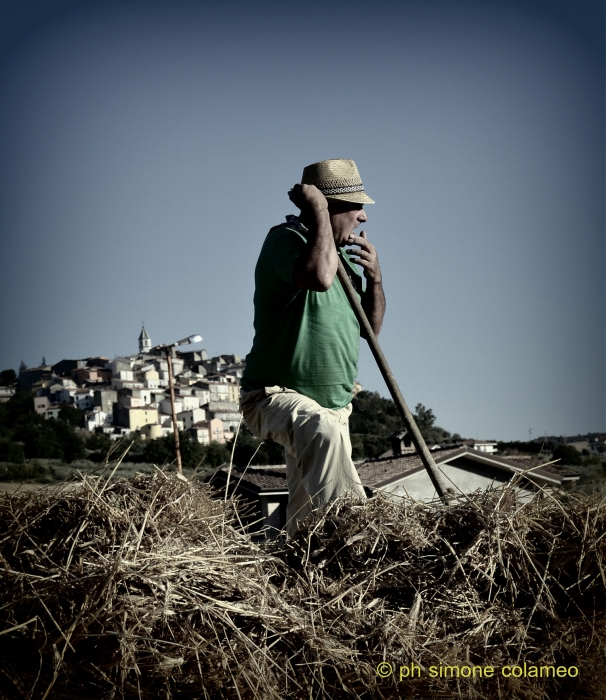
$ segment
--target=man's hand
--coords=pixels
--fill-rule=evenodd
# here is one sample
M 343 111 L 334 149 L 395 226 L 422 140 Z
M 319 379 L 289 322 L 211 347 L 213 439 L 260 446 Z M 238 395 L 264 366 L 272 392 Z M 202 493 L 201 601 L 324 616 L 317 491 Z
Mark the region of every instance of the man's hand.
M 364 275 L 370 284 L 376 284 L 381 283 L 382 277 L 377 253 L 375 247 L 367 240 L 365 231 L 361 231 L 360 237 L 352 233 L 347 242 L 348 244 L 359 246 L 359 249 L 347 249 L 347 252 L 350 256 L 352 262 L 364 268 Z
M 292 189 L 287 193 L 293 204 L 303 212 L 311 214 L 316 214 L 321 211 L 328 210 L 328 202 L 326 198 L 315 185 L 295 184 Z
M 382 283 L 382 277 L 376 250 L 372 244 L 367 240 L 365 231 L 361 231 L 361 236 L 351 234 L 347 243 L 359 246 L 359 249 L 346 249 L 352 262 L 363 267 L 365 277 L 367 281 L 367 287 L 362 296 L 361 303 L 376 337 L 378 338 L 383 322 L 386 304 Z

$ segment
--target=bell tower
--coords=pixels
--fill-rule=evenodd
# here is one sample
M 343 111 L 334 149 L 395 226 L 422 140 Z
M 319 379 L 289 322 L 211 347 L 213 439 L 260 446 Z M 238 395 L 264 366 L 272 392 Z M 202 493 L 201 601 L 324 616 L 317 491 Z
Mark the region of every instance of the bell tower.
M 151 349 L 152 343 L 151 345 L 151 340 L 143 325 L 142 330 L 139 339 L 139 353 L 148 353 Z

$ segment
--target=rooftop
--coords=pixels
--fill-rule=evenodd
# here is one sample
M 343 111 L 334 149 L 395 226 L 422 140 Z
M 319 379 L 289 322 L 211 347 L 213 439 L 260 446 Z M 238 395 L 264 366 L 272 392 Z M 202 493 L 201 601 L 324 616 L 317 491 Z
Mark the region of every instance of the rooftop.
M 485 453 L 465 446 L 455 446 L 431 451 L 436 466 L 457 457 L 468 457 L 476 461 L 503 467 L 509 471 L 517 472 L 531 469 L 533 475 L 544 477 L 551 480 L 556 479 L 561 481 L 579 479 L 579 473 L 569 468 L 555 464 L 549 464 L 539 457 L 529 456 L 503 456 Z M 414 452 L 396 457 L 381 458 L 364 462 L 356 465 L 363 485 L 373 488 L 378 488 L 400 479 L 405 475 L 422 470 L 424 467 L 418 453 Z
M 403 477 L 404 475 L 423 470 L 424 466 L 418 453 L 414 452 L 394 457 L 393 456 L 371 460 L 356 464 L 357 469 L 361 480 L 364 485 L 373 488 L 378 488 Z M 436 464 L 446 461 L 452 456 L 465 450 L 457 446 L 432 451 L 432 455 Z
M 513 462 L 523 469 L 531 469 L 535 472 L 543 472 L 558 476 L 564 479 L 578 477 L 579 473 L 576 471 L 556 463 L 552 464 L 545 463 L 545 460 L 539 456 L 527 455 L 519 455 L 511 456 L 504 457 L 507 461 Z M 538 470 L 533 468 L 541 466 Z
M 242 478 L 241 485 L 248 490 L 256 493 L 265 492 L 276 492 L 287 493 L 288 489 L 286 481 L 286 465 L 263 465 L 265 466 L 233 467 L 230 479 L 230 483 L 237 483 Z M 221 481 L 226 482 L 228 469 L 222 467 L 216 475 Z
M 458 445 L 431 451 L 436 465 L 444 464 L 457 457 L 468 457 L 481 462 L 503 467 L 510 472 L 517 472 L 532 468 L 532 473 L 552 480 L 569 481 L 579 478 L 578 472 L 556 464 L 545 464 L 544 460 L 532 456 L 500 457 Z M 372 489 L 377 489 L 399 480 L 408 475 L 425 470 L 419 454 L 415 452 L 395 457 L 380 458 L 355 464 L 363 485 Z M 233 466 L 231 480 L 242 478 L 242 486 L 253 492 L 286 491 L 286 465 L 262 465 L 245 468 Z M 227 468 L 223 468 L 216 474 L 225 481 L 227 472 Z

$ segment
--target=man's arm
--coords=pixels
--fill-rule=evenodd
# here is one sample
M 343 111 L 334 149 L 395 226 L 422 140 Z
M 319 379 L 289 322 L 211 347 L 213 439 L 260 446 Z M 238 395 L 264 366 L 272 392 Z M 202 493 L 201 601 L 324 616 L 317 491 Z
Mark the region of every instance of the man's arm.
M 289 198 L 300 209 L 310 234 L 305 250 L 297 259 L 293 268 L 293 282 L 302 289 L 321 292 L 327 291 L 332 285 L 338 266 L 338 258 L 328 211 L 328 202 L 320 190 L 313 185 L 303 185 L 297 184 L 289 191 Z
M 382 325 L 386 306 L 386 302 L 382 284 L 382 277 L 378 258 L 375 247 L 367 241 L 365 231 L 361 231 L 361 236 L 352 235 L 348 241 L 349 244 L 357 245 L 360 249 L 347 249 L 348 253 L 352 262 L 363 267 L 367 285 L 366 289 L 362 296 L 361 303 L 374 333 L 378 338 Z

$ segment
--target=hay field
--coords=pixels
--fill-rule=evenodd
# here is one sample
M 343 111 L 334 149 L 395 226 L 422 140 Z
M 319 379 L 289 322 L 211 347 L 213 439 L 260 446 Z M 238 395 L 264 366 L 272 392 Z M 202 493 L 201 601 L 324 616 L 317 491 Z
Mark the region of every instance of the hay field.
M 208 487 L 159 471 L 129 480 L 88 477 L 76 486 L 0 495 L 2 585 L 0 589 L 0 685 L 2 698 L 54 699 L 259 698 L 414 698 L 431 697 L 533 699 L 606 698 L 606 503 L 597 496 L 544 495 L 522 506 L 511 489 L 472 496 L 453 506 L 405 501 L 396 504 L 378 496 L 362 504 L 340 499 L 308 521 L 293 540 L 254 543 L 241 527 L 237 503 L 210 497 Z

